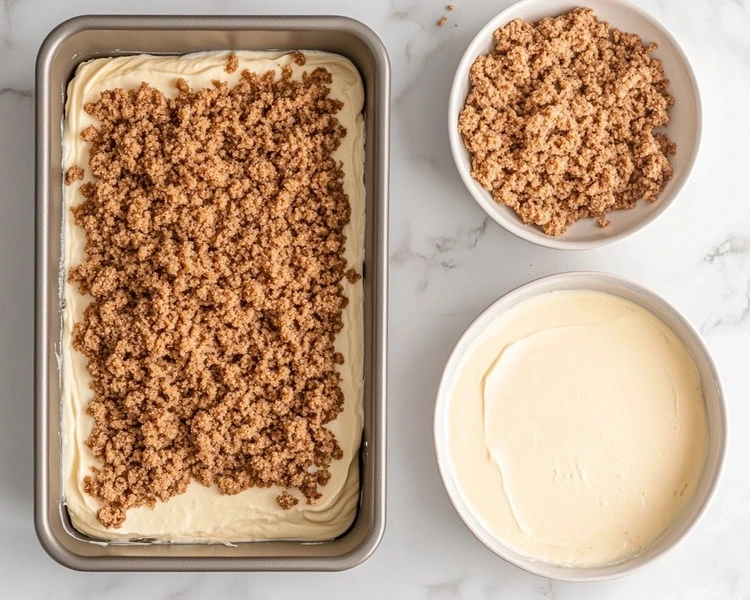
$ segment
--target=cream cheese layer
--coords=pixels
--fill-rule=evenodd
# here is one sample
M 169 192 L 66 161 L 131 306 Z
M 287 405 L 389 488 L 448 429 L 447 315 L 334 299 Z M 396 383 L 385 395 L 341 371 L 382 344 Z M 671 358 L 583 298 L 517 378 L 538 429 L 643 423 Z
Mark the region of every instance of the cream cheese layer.
M 520 303 L 497 318 L 472 346 L 459 367 L 450 398 L 449 449 L 452 470 L 464 498 L 487 530 L 500 542 L 523 557 L 560 565 L 591 566 L 613 564 L 639 553 L 655 542 L 690 502 L 702 474 L 707 452 L 707 418 L 699 375 L 691 355 L 669 327 L 645 308 L 613 295 L 585 290 L 550 292 Z
M 347 358 L 340 370 L 346 405 L 336 420 L 329 425 L 343 451 L 343 459 L 332 462 L 330 482 L 320 489 L 322 497 L 309 506 L 298 492 L 299 504 L 283 511 L 275 500 L 281 488 L 251 488 L 235 496 L 221 495 L 215 487 L 205 487 L 193 481 L 185 493 L 151 507 L 129 509 L 124 525 L 118 529 L 106 529 L 96 518 L 99 502 L 82 491 L 83 479 L 98 462 L 84 443 L 93 428 L 93 419 L 84 413 L 92 396 L 86 358 L 72 347 L 71 334 L 73 323 L 80 320 L 91 298 L 82 296 L 67 281 L 67 271 L 84 261 L 85 232 L 73 223 L 69 208 L 83 200 L 75 185 L 64 188 L 64 297 L 62 351 L 62 449 L 64 501 L 75 527 L 84 533 L 103 540 L 126 540 L 146 538 L 172 542 L 204 541 L 221 543 L 273 539 L 328 540 L 344 532 L 355 519 L 359 496 L 358 456 L 363 426 L 363 282 L 341 282 L 350 301 L 343 312 L 343 331 L 336 337 L 335 348 Z M 288 53 L 254 52 L 234 52 L 239 58 L 239 69 L 230 75 L 224 71 L 229 51 L 158 57 L 146 55 L 96 59 L 81 65 L 68 87 L 63 137 L 63 169 L 76 164 L 85 170 L 84 182 L 92 179 L 88 166 L 88 144 L 81 140 L 80 131 L 97 122 L 82 109 L 86 103 L 98 100 L 101 91 L 115 88 L 134 89 L 145 81 L 169 97 L 176 97 L 175 81 L 182 76 L 193 89 L 209 87 L 215 78 L 235 85 L 244 69 L 258 74 L 274 70 L 279 78 L 283 67 L 291 67 L 294 79 L 301 79 L 302 74 L 323 66 L 332 74 L 331 97 L 343 101 L 343 108 L 335 115 L 348 132 L 333 157 L 343 164 L 345 190 L 351 205 L 351 220 L 343 232 L 347 237 L 345 255 L 349 265 L 361 273 L 364 256 L 365 223 L 363 85 L 354 64 L 339 55 L 305 50 L 306 64 L 299 67 Z

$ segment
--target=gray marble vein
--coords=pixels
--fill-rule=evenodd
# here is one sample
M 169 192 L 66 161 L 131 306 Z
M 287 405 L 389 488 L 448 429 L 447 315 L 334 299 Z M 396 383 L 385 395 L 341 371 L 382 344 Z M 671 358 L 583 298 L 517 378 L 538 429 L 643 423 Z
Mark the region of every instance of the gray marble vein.
M 536 589 L 537 597 L 547 600 L 555 600 L 556 598 L 555 588 L 551 579 L 546 579 L 543 585 L 538 586 Z
M 0 88 L 0 98 L 8 96 L 11 97 L 15 97 L 21 99 L 29 99 L 29 100 L 33 98 L 33 90 L 29 89 L 17 89 L 8 87 Z
M 11 35 L 13 28 L 13 21 L 12 16 L 18 0 L 3 0 L 0 12 L 1 17 L 0 20 L 0 44 L 5 50 L 9 50 L 12 46 Z
M 465 254 L 476 248 L 479 242 L 484 236 L 490 221 L 489 217 L 485 217 L 479 225 L 467 227 L 459 226 L 455 234 L 448 236 L 438 236 L 429 238 L 426 250 L 416 250 L 413 246 L 411 230 L 407 231 L 401 242 L 390 257 L 391 264 L 398 266 L 416 262 L 422 266 L 422 277 L 417 283 L 417 290 L 422 293 L 428 288 L 431 271 L 435 269 L 447 271 L 455 269 L 461 265 L 461 261 Z
M 398 0 L 390 0 L 391 9 L 390 18 L 394 20 L 409 20 L 414 14 L 419 5 L 419 0 L 413 0 L 406 2 L 402 2 Z
M 740 255 L 746 255 L 750 256 L 750 237 L 732 236 L 714 248 L 705 256 L 704 260 L 710 264 L 712 264 L 725 258 Z
M 712 249 L 704 256 L 704 262 L 712 267 L 720 276 L 721 288 L 720 293 L 723 300 L 714 308 L 711 314 L 701 327 L 701 331 L 705 334 L 709 334 L 718 328 L 741 326 L 750 316 L 750 237 L 739 235 L 732 235 Z
M 459 600 L 464 597 L 461 593 L 461 587 L 465 577 L 461 577 L 457 579 L 444 582 L 426 585 L 427 593 L 426 600 Z

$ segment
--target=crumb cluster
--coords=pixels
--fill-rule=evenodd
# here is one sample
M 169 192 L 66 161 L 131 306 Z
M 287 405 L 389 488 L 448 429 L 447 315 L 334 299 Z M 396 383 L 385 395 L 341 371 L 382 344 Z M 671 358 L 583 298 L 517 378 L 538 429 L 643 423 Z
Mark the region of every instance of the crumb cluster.
M 448 19 L 449 18 L 445 15 L 444 15 L 438 20 L 437 25 L 438 27 L 442 27 L 447 23 Z M 449 4 L 445 6 L 445 11 L 450 12 L 454 10 L 454 6 L 450 4 Z M 454 27 L 456 26 L 455 24 Z
M 235 87 L 216 80 L 210 89 L 191 90 L 184 80 L 177 81 L 178 96 L 171 100 L 145 82 L 136 90 L 111 89 L 84 110 L 99 121 L 80 135 L 90 144 L 89 165 L 94 180 L 79 187 L 85 200 L 72 209 L 75 223 L 86 231 L 86 261 L 69 271 L 69 281 L 93 299 L 72 331 L 73 346 L 87 357 L 94 395 L 86 410 L 95 425 L 86 443 L 101 464 L 84 480 L 84 490 L 103 504 L 97 516 L 105 527 L 120 527 L 130 507 L 149 506 L 186 491 L 191 479 L 233 495 L 251 487 L 283 486 L 277 502 L 286 510 L 299 502 L 288 490 L 298 490 L 308 503 L 320 497 L 319 487 L 329 482 L 331 461 L 342 458 L 342 450 L 327 425 L 343 410 L 344 398 L 336 365 L 345 361 L 334 345 L 348 300 L 341 284 L 347 270 L 344 229 L 350 218 L 350 205 L 343 188 L 343 171 L 332 155 L 347 132 L 335 117 L 343 103 L 329 97 L 330 73 L 320 67 L 295 82 L 288 67 L 278 80 L 272 71 L 260 76 L 244 71 Z M 238 67 L 230 56 L 226 70 Z M 71 168 L 68 180 L 80 172 Z
M 67 171 L 65 175 L 65 185 L 70 186 L 76 181 L 83 180 L 85 175 L 85 171 L 79 166 L 73 164 Z
M 239 67 L 239 58 L 234 54 L 230 54 L 227 59 L 225 67 L 225 72 L 230 74 L 236 72 Z
M 595 217 L 602 228 L 608 224 L 607 211 L 633 208 L 640 198 L 653 203 L 673 173 L 668 157 L 676 152 L 676 145 L 656 129 L 668 125 L 672 100 L 660 60 L 651 57 L 655 44 L 644 45 L 637 35 L 622 32 L 598 20 L 593 10 L 581 8 L 555 18 L 545 18 L 534 25 L 517 19 L 494 32 L 494 51 L 477 58 L 470 70 L 471 89 L 459 118 L 459 129 L 464 143 L 471 154 L 472 175 L 498 202 L 514 209 L 525 223 L 538 225 L 548 236 L 562 235 L 578 218 Z

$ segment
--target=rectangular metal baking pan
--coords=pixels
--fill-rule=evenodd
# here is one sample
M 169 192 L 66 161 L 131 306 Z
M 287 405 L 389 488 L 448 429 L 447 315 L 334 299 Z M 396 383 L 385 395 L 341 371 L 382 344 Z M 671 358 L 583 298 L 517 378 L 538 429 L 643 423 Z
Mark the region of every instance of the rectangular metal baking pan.
M 237 570 L 343 570 L 360 564 L 374 552 L 385 528 L 386 318 L 390 68 L 386 50 L 378 37 L 362 23 L 344 17 L 162 16 L 81 16 L 65 22 L 52 31 L 41 45 L 36 64 L 36 196 L 35 419 L 35 529 L 42 546 L 52 558 L 71 569 L 96 571 Z M 61 129 L 66 87 L 79 63 L 96 57 L 143 53 L 173 54 L 226 49 L 245 50 L 279 50 L 312 49 L 333 52 L 349 58 L 359 69 L 365 85 L 366 149 L 365 360 L 364 430 L 361 451 L 361 496 L 357 519 L 348 532 L 333 541 L 318 543 L 278 541 L 239 544 L 234 547 L 202 544 L 96 544 L 71 529 L 61 495 L 59 340 L 61 324 L 58 299 L 62 206 Z

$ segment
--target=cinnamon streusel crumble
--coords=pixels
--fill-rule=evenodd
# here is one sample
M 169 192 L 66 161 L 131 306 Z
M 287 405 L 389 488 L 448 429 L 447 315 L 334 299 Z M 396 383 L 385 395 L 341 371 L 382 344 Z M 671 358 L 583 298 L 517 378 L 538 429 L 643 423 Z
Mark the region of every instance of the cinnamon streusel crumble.
M 463 142 L 470 153 L 472 175 L 498 202 L 513 209 L 525 223 L 539 226 L 547 235 L 562 235 L 578 218 L 594 217 L 602 228 L 608 224 L 607 212 L 633 208 L 640 199 L 654 203 L 673 173 L 668 157 L 676 152 L 676 145 L 657 129 L 667 126 L 673 102 L 660 60 L 651 56 L 657 44 L 644 45 L 637 35 L 622 32 L 599 20 L 591 9 L 580 8 L 559 17 L 546 18 L 534 24 L 517 19 L 494 32 L 494 50 L 477 58 L 470 70 L 471 88 L 458 121 Z
M 347 301 L 341 281 L 359 278 L 343 257 L 351 205 L 343 188 L 341 166 L 332 156 L 346 133 L 335 116 L 343 105 L 329 96 L 330 73 L 319 67 L 295 81 L 286 67 L 281 78 L 244 72 L 235 86 L 217 80 L 209 89 L 191 89 L 186 80 L 174 81 L 179 92 L 173 100 L 144 82 L 137 90 L 111 89 L 84 108 L 99 124 L 82 130 L 81 137 L 90 144 L 89 166 L 94 179 L 79 187 L 85 201 L 72 208 L 76 224 L 86 231 L 86 260 L 69 271 L 69 281 L 93 299 L 73 331 L 73 347 L 86 356 L 94 395 L 86 410 L 96 423 L 86 443 L 100 463 L 85 480 L 84 490 L 101 502 L 98 519 L 107 527 L 121 527 L 129 507 L 148 506 L 185 492 L 191 480 L 218 487 L 223 494 L 236 494 L 248 488 L 277 486 L 299 491 L 310 504 L 330 478 L 329 466 L 343 454 L 328 426 L 343 409 L 343 395 L 336 367 L 347 359 L 333 347 Z M 292 508 L 299 501 L 286 490 L 277 497 L 280 508 Z M 301 53 L 294 63 L 305 64 Z

